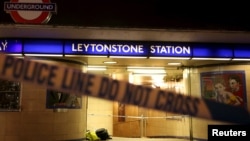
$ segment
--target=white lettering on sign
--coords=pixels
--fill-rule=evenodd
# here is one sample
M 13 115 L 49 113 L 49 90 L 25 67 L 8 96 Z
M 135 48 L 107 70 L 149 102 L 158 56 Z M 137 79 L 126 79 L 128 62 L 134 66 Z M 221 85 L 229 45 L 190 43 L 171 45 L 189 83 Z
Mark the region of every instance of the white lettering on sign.
M 0 47 L 0 51 L 4 51 L 8 48 L 7 47 L 8 42 L 7 41 L 3 41 L 2 43 L 1 41 Z
M 10 10 L 8 11 L 13 10 L 11 11 L 16 10 L 24 10 L 29 11 L 27 10 L 40 11 L 38 10 L 43 11 L 54 11 L 55 7 L 53 4 L 49 4 L 37 3 L 7 3 L 6 1 L 5 6 L 6 9 L 4 10 Z
M 247 136 L 247 131 L 237 131 L 231 130 L 233 129 L 221 131 L 217 129 L 212 129 L 212 136 Z
M 155 45 L 151 45 L 150 48 L 151 50 L 150 51 L 151 53 L 164 54 L 191 54 L 191 50 L 189 46 L 167 46 Z
M 137 45 L 119 44 L 85 44 L 77 43 L 79 44 L 72 43 L 72 51 L 75 52 L 97 52 L 108 53 L 106 52 L 113 53 L 144 53 L 143 46 L 144 45 Z

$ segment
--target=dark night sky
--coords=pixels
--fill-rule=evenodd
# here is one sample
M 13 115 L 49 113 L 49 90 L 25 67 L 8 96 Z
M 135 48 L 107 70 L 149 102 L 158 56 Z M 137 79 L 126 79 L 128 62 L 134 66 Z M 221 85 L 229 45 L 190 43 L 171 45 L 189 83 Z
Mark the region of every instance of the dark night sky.
M 57 25 L 83 26 L 116 27 L 148 28 L 182 29 L 188 29 L 233 30 L 243 30 L 247 31 L 250 30 L 250 9 L 246 4 L 224 3 L 208 3 L 204 1 L 198 2 L 181 2 L 183 1 L 173 3 L 172 1 L 160 0 L 50 0 L 57 4 L 58 9 L 56 14 L 53 14 L 51 19 L 48 24 Z M 4 23 L 13 23 L 9 14 L 2 10 L 0 14 L 0 20 Z M 1 2 L 0 6 L 3 7 L 3 2 Z M 4 0 L 8 2 L 10 0 Z

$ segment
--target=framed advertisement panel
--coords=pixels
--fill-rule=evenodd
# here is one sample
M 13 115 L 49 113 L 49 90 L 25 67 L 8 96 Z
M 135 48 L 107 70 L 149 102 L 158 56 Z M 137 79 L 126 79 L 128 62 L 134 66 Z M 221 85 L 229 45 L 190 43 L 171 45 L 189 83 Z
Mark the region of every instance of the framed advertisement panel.
M 247 98 L 246 89 L 245 72 L 243 71 L 217 71 L 215 72 L 204 72 L 200 74 L 201 84 L 201 96 L 204 98 L 213 100 L 227 104 L 234 105 L 238 105 L 247 108 Z
M 59 108 L 76 109 L 81 109 L 82 105 L 81 100 L 82 102 L 81 98 L 83 97 L 75 95 L 61 92 L 52 90 L 47 90 L 47 97 L 46 104 L 46 108 L 50 109 Z
M 16 81 L 11 81 L 0 79 L 0 112 L 13 111 L 20 111 L 21 109 L 21 83 Z

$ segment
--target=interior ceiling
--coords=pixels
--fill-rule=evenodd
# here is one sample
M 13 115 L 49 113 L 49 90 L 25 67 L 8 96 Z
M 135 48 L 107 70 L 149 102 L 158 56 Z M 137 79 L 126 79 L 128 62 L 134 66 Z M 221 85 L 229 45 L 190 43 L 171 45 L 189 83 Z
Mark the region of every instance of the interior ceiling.
M 89 65 L 98 66 L 107 66 L 107 70 L 106 71 L 101 73 L 111 74 L 114 73 L 127 73 L 126 67 L 129 66 L 151 67 L 165 67 L 166 70 L 169 78 L 170 77 L 176 76 L 183 73 L 183 68 L 188 67 L 197 67 L 208 66 L 212 65 L 212 66 L 216 65 L 219 66 L 225 64 L 232 63 L 229 61 L 215 61 L 209 60 L 211 61 L 197 60 L 184 60 L 164 59 L 157 59 L 129 58 L 115 58 L 95 57 L 79 57 L 77 58 L 70 58 L 72 59 L 85 62 Z M 179 66 L 168 66 L 170 65 L 166 64 L 170 62 L 174 62 L 174 63 L 178 62 L 182 64 Z M 118 63 L 114 64 L 106 64 L 102 63 L 105 61 L 115 61 Z
M 80 61 L 87 64 L 87 65 L 98 66 L 106 66 L 110 69 L 126 68 L 127 66 L 154 67 L 165 67 L 166 69 L 173 70 L 189 67 L 195 67 L 214 66 L 220 66 L 229 64 L 246 63 L 246 61 L 233 61 L 213 60 L 192 60 L 172 59 L 157 59 L 137 58 L 118 58 L 98 57 L 71 57 L 67 59 L 70 59 Z M 103 63 L 106 61 L 114 61 L 118 63 L 112 64 L 107 64 Z M 180 63 L 180 65 L 174 66 L 168 65 L 168 63 Z
M 155 59 L 137 58 L 108 58 L 92 57 L 84 58 L 86 57 L 82 58 L 75 58 L 76 60 L 80 60 L 84 61 L 89 65 L 102 65 L 118 67 L 135 66 L 155 67 L 163 67 L 161 66 L 168 68 L 185 67 L 197 67 L 214 64 L 215 65 L 219 65 L 227 63 L 227 64 L 232 62 L 230 61 L 222 61 L 204 60 L 190 60 L 172 59 Z M 106 64 L 102 63 L 105 61 L 115 61 L 118 63 L 114 64 Z M 169 66 L 168 63 L 179 63 L 182 65 L 178 66 Z

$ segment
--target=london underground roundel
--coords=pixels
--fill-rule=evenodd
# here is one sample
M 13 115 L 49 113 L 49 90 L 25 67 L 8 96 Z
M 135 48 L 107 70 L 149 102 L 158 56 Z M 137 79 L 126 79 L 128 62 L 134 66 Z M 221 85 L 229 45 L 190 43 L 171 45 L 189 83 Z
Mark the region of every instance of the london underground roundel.
M 56 10 L 56 5 L 55 3 L 51 3 L 50 0 L 10 0 L 10 2 L 5 2 L 4 5 L 4 10 L 11 15 L 11 17 L 16 23 L 31 24 L 44 24 L 48 22 L 50 20 L 52 13 L 55 13 L 57 9 Z

